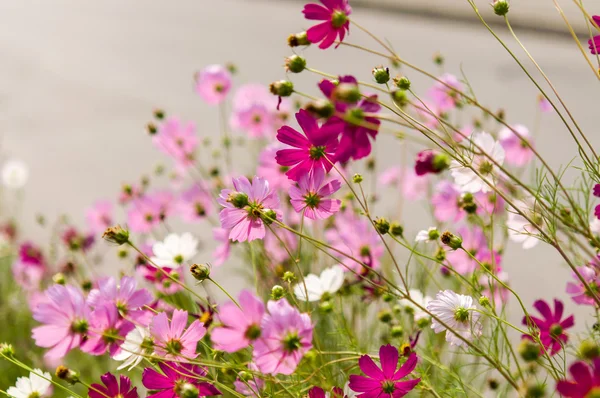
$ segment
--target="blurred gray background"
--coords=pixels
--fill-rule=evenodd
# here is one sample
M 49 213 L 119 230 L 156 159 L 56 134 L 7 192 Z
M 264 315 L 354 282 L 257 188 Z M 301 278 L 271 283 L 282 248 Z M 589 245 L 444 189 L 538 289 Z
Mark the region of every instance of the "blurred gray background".
M 30 167 L 30 179 L 20 206 L 23 234 L 41 239 L 46 233 L 35 224 L 35 215 L 42 212 L 49 220 L 64 212 L 74 215 L 76 223 L 83 223 L 83 210 L 98 198 L 115 198 L 122 182 L 137 181 L 141 174 L 149 174 L 157 163 L 168 161 L 154 149 L 143 129 L 155 107 L 197 122 L 202 137 L 218 137 L 218 116 L 213 108 L 203 104 L 192 89 L 193 73 L 209 63 L 234 62 L 240 68 L 235 83 L 256 82 L 266 83 L 286 77 L 282 59 L 291 53 L 285 42 L 287 35 L 312 26 L 301 17 L 302 1 L 200 0 L 142 1 L 0 0 L 0 125 L 3 153 L 24 160 Z M 437 50 L 446 57 L 446 70 L 458 75 L 462 67 L 481 102 L 493 109 L 505 108 L 509 122 L 534 126 L 537 91 L 497 42 L 475 21 L 465 0 L 357 0 L 353 17 L 375 33 L 390 40 L 400 55 L 409 61 L 437 73 L 430 59 Z M 598 144 L 597 120 L 599 97 L 595 80 L 550 0 L 514 0 L 511 12 L 520 37 L 551 78 L 585 132 Z M 565 283 L 572 277 L 560 257 L 543 244 L 527 252 L 511 244 L 503 261 L 513 284 L 527 305 L 537 298 L 565 297 Z M 324 52 L 312 47 L 303 52 L 310 66 L 331 73 L 352 73 L 368 81 L 371 69 L 384 61 L 346 48 Z M 545 115 L 541 121 L 536 145 L 553 166 L 568 164 L 576 154 L 570 137 L 555 115 Z M 381 167 L 397 164 L 401 151 L 399 143 L 382 138 L 377 148 Z M 430 225 L 422 210 L 404 212 L 409 235 Z M 234 271 L 245 264 L 232 264 L 217 271 L 226 286 L 237 289 L 244 279 Z M 291 77 L 303 91 L 315 92 L 316 76 L 307 73 Z M 586 33 L 585 22 L 570 1 L 561 1 L 580 33 Z M 424 93 L 431 83 L 409 70 L 404 70 L 417 92 Z M 354 28 L 348 41 L 374 48 L 378 46 Z M 524 56 L 501 26 L 493 25 L 520 57 Z M 386 193 L 380 211 L 391 210 L 398 199 Z M 480 8 L 493 23 L 502 22 L 490 14 L 487 1 L 480 1 Z M 573 306 L 567 298 L 568 309 L 582 315 L 592 310 Z M 242 152 L 235 161 L 247 165 L 255 162 Z M 202 237 L 209 237 L 211 232 L 201 231 Z M 399 162 L 409 164 L 412 159 L 403 159 Z

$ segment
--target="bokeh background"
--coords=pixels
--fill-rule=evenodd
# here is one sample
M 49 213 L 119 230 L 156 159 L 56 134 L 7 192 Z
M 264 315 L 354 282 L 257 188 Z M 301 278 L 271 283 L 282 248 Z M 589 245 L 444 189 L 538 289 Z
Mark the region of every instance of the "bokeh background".
M 81 2 L 73 0 L 1 0 L 0 5 L 0 130 L 4 155 L 24 160 L 30 168 L 30 179 L 23 196 L 11 209 L 20 215 L 22 234 L 35 239 L 46 239 L 48 232 L 36 223 L 36 215 L 43 214 L 49 221 L 67 212 L 75 224 L 83 225 L 83 212 L 95 199 L 116 198 L 123 182 L 139 181 L 140 175 L 149 175 L 158 163 L 169 163 L 152 145 L 144 129 L 155 107 L 197 122 L 199 135 L 216 138 L 220 135 L 217 110 L 203 103 L 192 90 L 193 74 L 207 64 L 233 62 L 239 67 L 236 84 L 251 82 L 267 83 L 286 77 L 282 60 L 292 52 L 285 44 L 286 36 L 311 26 L 301 15 L 302 2 L 282 0 L 263 1 L 239 0 L 180 0 L 173 2 L 146 0 Z M 493 109 L 505 109 L 508 121 L 538 128 L 536 145 L 552 166 L 567 165 L 577 154 L 568 133 L 553 113 L 537 119 L 537 90 L 489 33 L 474 19 L 466 0 L 356 0 L 353 17 L 378 35 L 387 38 L 402 57 L 433 72 L 438 72 L 431 60 L 435 51 L 444 54 L 446 71 L 459 75 L 463 69 L 480 101 Z M 584 131 L 597 144 L 598 93 L 594 78 L 550 0 L 513 0 L 512 16 L 519 36 L 550 77 Z M 571 274 L 554 250 L 540 244 L 529 252 L 510 244 L 503 262 L 513 285 L 528 305 L 538 298 L 563 297 L 573 312 L 583 316 L 589 310 L 571 305 L 563 290 Z M 383 61 L 343 47 L 325 52 L 313 47 L 302 51 L 310 67 L 336 74 L 352 73 L 368 81 L 371 69 Z M 402 144 L 389 138 L 379 139 L 376 156 L 380 167 L 412 163 L 412 157 L 403 158 Z M 224 285 L 236 292 L 244 283 L 243 269 L 248 266 L 236 258 L 215 273 Z M 431 224 L 420 204 L 406 203 L 403 219 L 409 237 Z M 481 11 L 518 56 L 525 57 L 490 11 L 487 1 L 479 1 Z M 306 73 L 290 77 L 303 92 L 316 93 L 317 76 Z M 255 163 L 256 151 L 238 146 L 234 160 L 241 169 Z M 379 211 L 392 210 L 399 202 L 398 193 L 380 191 Z M 585 35 L 585 22 L 568 1 L 561 1 L 578 32 Z M 199 261 L 210 261 L 210 230 L 194 231 L 205 241 Z M 406 69 L 416 91 L 424 93 L 432 83 Z M 354 29 L 348 41 L 374 48 L 378 45 Z M 110 254 L 103 271 L 114 274 L 121 266 L 117 257 Z

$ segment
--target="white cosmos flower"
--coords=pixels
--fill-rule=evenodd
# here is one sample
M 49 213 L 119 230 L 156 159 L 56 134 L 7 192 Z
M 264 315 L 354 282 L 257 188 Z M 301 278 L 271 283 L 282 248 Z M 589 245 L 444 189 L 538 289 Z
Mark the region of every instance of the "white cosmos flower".
M 16 398 L 43 397 L 48 395 L 51 384 L 50 380 L 52 379 L 50 372 L 44 372 L 40 369 L 34 369 L 34 371 L 30 373 L 29 377 L 18 377 L 15 386 L 8 388 L 7 393 L 10 396 Z
M 28 179 L 29 173 L 28 169 L 25 163 L 21 161 L 17 160 L 8 160 L 4 165 L 2 169 L 2 179 L 3 185 L 9 188 L 14 189 L 18 189 L 23 187 L 26 183 Z
M 472 297 L 458 294 L 450 290 L 445 290 L 438 293 L 434 300 L 430 301 L 427 307 L 428 311 L 455 332 L 464 338 L 469 341 L 482 334 L 482 326 L 479 321 L 480 313 L 475 311 L 476 307 Z M 461 346 L 465 344 L 457 335 L 438 322 L 435 318 L 432 318 L 432 328 L 437 334 L 446 330 L 446 340 L 452 345 Z
M 398 301 L 401 306 L 412 309 L 414 320 L 417 321 L 424 318 L 428 318 L 429 314 L 407 299 L 402 299 Z M 418 289 L 410 289 L 409 292 L 411 299 L 422 307 L 427 308 L 427 306 L 432 299 L 430 296 L 424 295 L 422 291 Z
M 600 235 L 600 219 L 596 218 L 594 218 L 590 223 L 589 227 L 592 234 L 596 235 L 596 236 Z
M 349 398 L 357 398 L 359 393 L 352 391 L 349 386 L 349 382 L 347 382 L 344 387 L 344 397 Z
M 427 230 L 422 230 L 417 233 L 415 240 L 415 242 L 429 242 L 434 241 L 438 239 L 440 235 L 438 230 L 435 227 L 431 227 Z
M 324 296 L 333 294 L 341 288 L 344 282 L 344 267 L 337 265 L 323 270 L 320 276 L 313 274 L 309 274 L 304 277 L 304 283 L 300 282 L 294 288 L 294 293 L 299 300 L 312 302 L 317 301 L 324 297 Z
M 142 361 L 145 356 L 149 355 L 152 351 L 151 347 L 144 347 L 146 346 L 145 342 L 151 341 L 150 335 L 147 328 L 136 326 L 133 330 L 128 333 L 121 347 L 121 351 L 113 357 L 114 360 L 121 361 L 125 361 L 116 369 L 119 370 L 129 367 L 129 372 Z
M 165 238 L 163 242 L 157 242 L 152 245 L 153 255 L 151 259 L 157 266 L 170 266 L 179 265 L 193 258 L 197 253 L 198 240 L 197 240 L 189 233 L 185 233 L 180 236 L 172 233 Z
M 539 243 L 538 235 L 538 229 L 524 217 L 512 209 L 508 212 L 508 218 L 506 222 L 508 230 L 509 239 L 516 243 L 521 243 L 524 249 L 529 249 L 535 246 Z M 543 220 L 535 210 L 536 206 L 535 201 L 531 196 L 523 200 L 516 200 L 513 202 L 515 206 L 531 220 L 540 225 L 543 223 Z
M 504 149 L 499 142 L 494 139 L 489 133 L 482 132 L 473 134 L 470 139 L 473 144 L 470 152 L 465 155 L 471 165 L 481 176 L 477 175 L 473 170 L 464 166 L 454 159 L 451 163 L 450 170 L 455 182 L 463 192 L 476 193 L 480 191 L 489 193 L 492 189 L 488 184 L 494 185 L 495 179 L 498 175 L 498 167 L 489 158 L 493 159 L 498 165 L 502 165 L 505 158 L 505 153 Z

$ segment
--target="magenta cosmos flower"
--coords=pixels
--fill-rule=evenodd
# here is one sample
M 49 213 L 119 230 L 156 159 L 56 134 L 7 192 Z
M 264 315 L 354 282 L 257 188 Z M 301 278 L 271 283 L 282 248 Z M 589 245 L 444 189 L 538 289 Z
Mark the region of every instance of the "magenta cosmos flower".
M 117 307 L 110 303 L 105 303 L 94 310 L 91 315 L 88 329 L 87 338 L 81 346 L 81 350 L 92 355 L 102 355 L 108 350 L 112 357 L 120 352 L 120 345 L 130 331 L 134 329 L 133 323 L 120 319 Z
M 111 202 L 106 200 L 96 202 L 92 207 L 90 207 L 86 212 L 86 220 L 89 227 L 92 232 L 96 233 L 100 233 L 104 232 L 107 228 L 113 226 L 113 206 Z
M 593 189 L 593 195 L 596 197 L 600 197 L 600 184 L 595 184 L 594 188 Z M 594 212 L 595 216 L 599 219 L 600 219 L 600 204 L 598 205 L 596 205 Z
M 188 312 L 181 310 L 174 310 L 170 325 L 166 313 L 162 312 L 156 315 L 151 322 L 150 331 L 155 343 L 155 352 L 159 357 L 184 361 L 188 358 L 196 358 L 197 355 L 196 350 L 197 343 L 203 338 L 206 333 L 206 329 L 200 321 L 195 319 L 185 331 L 188 319 Z
M 358 397 L 371 398 L 385 398 L 383 397 L 396 398 L 402 397 L 407 394 L 420 382 L 420 378 L 405 380 L 401 380 L 410 374 L 415 368 L 417 364 L 417 355 L 413 352 L 409 357 L 405 363 L 397 370 L 399 355 L 396 348 L 388 344 L 381 347 L 379 353 L 381 367 L 380 369 L 368 355 L 363 355 L 359 360 L 359 365 L 362 372 L 367 376 L 351 375 L 349 385 L 350 389 L 359 393 Z
M 213 212 L 213 205 L 211 196 L 205 188 L 197 184 L 195 184 L 181 194 L 177 203 L 177 209 L 179 214 L 184 221 L 192 223 L 201 221 Z
M 214 105 L 220 104 L 226 97 L 231 87 L 232 79 L 230 72 L 223 65 L 209 65 L 196 74 L 195 79 L 195 89 L 202 99 L 209 104 Z
M 311 20 L 325 21 L 308 29 L 307 34 L 308 40 L 312 43 L 316 43 L 321 42 L 318 48 L 325 49 L 330 47 L 339 36 L 339 42 L 343 42 L 346 33 L 349 33 L 349 21 L 348 17 L 351 13 L 351 8 L 348 3 L 348 0 L 319 0 L 324 5 L 310 3 L 304 6 L 303 12 L 306 19 Z
M 98 288 L 91 290 L 88 296 L 88 303 L 94 308 L 106 303 L 112 304 L 119 312 L 121 316 L 125 316 L 130 319 L 137 319 L 143 315 L 145 311 L 141 310 L 145 305 L 149 305 L 153 300 L 151 293 L 145 289 L 137 289 L 137 283 L 134 277 L 123 276 L 119 282 L 113 277 L 101 279 L 98 283 Z
M 92 384 L 88 392 L 89 398 L 138 398 L 139 396 L 136 387 L 131 388 L 131 382 L 129 378 L 123 375 L 120 375 L 119 380 L 111 373 L 108 372 L 101 376 L 101 380 L 104 385 L 96 384 L 97 383 Z
M 574 282 L 568 282 L 567 284 L 566 291 L 571 297 L 576 304 L 585 305 L 595 306 L 595 302 L 592 295 L 585 287 L 578 277 L 573 273 Z M 577 268 L 578 272 L 584 279 L 594 293 L 598 293 L 600 291 L 597 271 L 594 267 L 588 266 L 582 266 Z
M 222 326 L 215 328 L 212 332 L 211 337 L 216 349 L 232 353 L 249 346 L 255 340 L 261 335 L 261 331 L 260 324 L 265 311 L 263 302 L 247 290 L 243 290 L 239 296 L 239 302 L 241 309 L 232 302 L 225 303 L 219 307 L 219 312 L 218 316 L 221 322 Z
M 345 398 L 344 392 L 341 388 L 337 387 L 332 388 L 331 392 L 326 393 L 322 388 L 318 387 L 313 387 L 309 390 L 308 394 L 308 398 Z
M 341 203 L 339 199 L 327 198 L 338 191 L 341 187 L 340 181 L 335 179 L 325 183 L 325 172 L 321 169 L 316 169 L 313 173 L 304 175 L 300 179 L 297 186 L 290 187 L 289 192 L 291 203 L 295 211 L 299 213 L 303 213 L 307 218 L 314 220 L 328 218 L 340 209 Z
M 600 54 L 600 35 L 597 35 L 588 41 L 589 45 L 589 48 L 592 54 Z M 593 18 L 592 18 L 594 22 L 597 26 L 600 26 L 600 16 L 593 16 Z
M 326 124 L 327 127 L 342 133 L 338 147 L 336 151 L 336 160 L 343 163 L 347 162 L 350 158 L 357 160 L 368 156 L 371 152 L 371 148 L 370 137 L 374 140 L 378 132 L 380 121 L 376 118 L 365 114 L 373 114 L 378 112 L 382 108 L 377 102 L 377 95 L 373 95 L 366 97 L 354 102 L 343 101 L 338 99 L 338 92 L 345 88 L 358 90 L 358 81 L 352 76 L 340 76 L 336 82 L 325 79 L 319 83 L 319 87 L 325 96 L 334 103 L 337 115 L 330 118 Z
M 45 291 L 46 301 L 39 304 L 33 311 L 33 318 L 44 325 L 33 328 L 32 336 L 38 346 L 48 348 L 52 347 L 44 356 L 49 359 L 59 359 L 64 357 L 70 350 L 79 346 L 89 326 L 90 311 L 80 290 L 73 286 L 53 285 Z
M 262 335 L 254 344 L 253 358 L 260 372 L 268 374 L 280 374 L 289 375 L 293 373 L 302 358 L 312 347 L 313 326 L 309 314 L 300 314 L 297 309 L 291 306 L 284 298 L 278 301 L 271 301 L 267 302 L 268 313 L 262 320 Z
M 279 210 L 279 200 L 275 192 L 271 191 L 269 185 L 268 181 L 260 177 L 255 176 L 251 184 L 246 177 L 234 178 L 233 183 L 235 191 L 228 189 L 222 190 L 220 196 L 217 200 L 224 208 L 219 215 L 221 226 L 229 231 L 229 239 L 236 241 L 250 241 L 264 238 L 266 230 L 265 223 L 269 224 L 272 223 L 272 219 L 281 217 Z
M 569 368 L 569 373 L 571 374 L 572 380 L 562 380 L 558 381 L 556 388 L 563 398 L 592 398 L 600 396 L 600 357 L 593 360 L 591 364 L 581 361 L 573 363 Z
M 286 167 L 293 167 L 285 173 L 289 178 L 297 182 L 303 174 L 307 174 L 313 170 L 319 168 L 324 169 L 327 173 L 331 170 L 335 161 L 335 154 L 338 144 L 337 135 L 339 132 L 338 127 L 327 124 L 319 127 L 317 121 L 310 113 L 302 109 L 295 116 L 305 135 L 303 135 L 289 126 L 284 126 L 279 129 L 277 135 L 277 139 L 282 143 L 292 147 L 295 149 L 282 149 L 276 152 L 276 160 L 279 165 Z
M 509 164 L 519 167 L 527 165 L 533 158 L 534 154 L 531 148 L 532 145 L 529 131 L 524 125 L 515 125 L 511 128 L 505 127 L 499 131 L 499 141 L 505 151 L 505 161 Z M 522 138 L 518 137 L 513 130 L 517 132 Z
M 184 392 L 196 389 L 198 397 L 221 395 L 221 393 L 216 387 L 209 383 L 200 381 L 199 378 L 207 376 L 206 370 L 198 366 L 185 363 L 165 362 L 160 362 L 158 365 L 162 373 L 150 368 L 144 369 L 142 376 L 142 383 L 147 389 L 155 392 L 148 395 L 148 398 L 179 398 Z
M 422 151 L 418 153 L 415 161 L 415 172 L 417 176 L 422 176 L 428 174 L 438 174 L 448 167 L 448 163 L 446 155 L 441 154 L 436 151 L 429 149 Z
M 560 300 L 554 298 L 554 313 L 547 303 L 541 299 L 534 302 L 534 306 L 542 316 L 542 319 L 533 316 L 529 316 L 530 321 L 539 330 L 540 336 L 540 340 L 545 349 L 550 351 L 550 355 L 554 355 L 561 350 L 563 345 L 568 341 L 568 336 L 565 332 L 565 330 L 574 326 L 574 316 L 572 315 L 562 320 L 563 315 L 564 305 Z M 525 316 L 522 321 L 524 325 L 529 325 L 528 320 Z M 525 335 L 522 337 L 531 339 L 529 336 Z

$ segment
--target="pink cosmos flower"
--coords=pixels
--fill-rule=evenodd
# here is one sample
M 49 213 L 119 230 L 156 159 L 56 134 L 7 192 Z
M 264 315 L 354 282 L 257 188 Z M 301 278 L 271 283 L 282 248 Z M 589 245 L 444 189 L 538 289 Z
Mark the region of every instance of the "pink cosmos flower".
M 600 392 L 600 358 L 593 359 L 591 364 L 581 361 L 574 362 L 569 368 L 569 373 L 571 374 L 572 380 L 559 380 L 556 386 L 557 391 L 565 398 L 590 398 L 597 397 Z
M 434 86 L 429 90 L 428 95 L 433 101 L 435 108 L 442 113 L 446 112 L 455 108 L 460 99 L 460 96 L 457 91 L 462 91 L 463 89 L 462 85 L 458 79 L 452 74 L 444 74 L 439 78 L 442 82 L 436 82 Z
M 251 137 L 255 138 L 264 137 L 271 137 L 274 133 L 282 124 L 290 108 L 288 100 L 282 102 L 278 110 L 278 102 L 277 98 L 270 93 L 267 87 L 261 84 L 250 83 L 242 86 L 237 90 L 233 100 L 233 110 L 231 115 L 230 124 L 234 130 L 243 130 Z
M 303 213 L 305 217 L 315 220 L 328 218 L 340 209 L 341 203 L 340 199 L 333 199 L 327 198 L 339 190 L 342 187 L 340 181 L 335 179 L 325 183 L 325 172 L 321 169 L 315 169 L 313 173 L 303 175 L 298 182 L 298 186 L 294 186 L 290 187 L 289 193 L 294 210 L 299 213 Z
M 127 334 L 134 329 L 134 325 L 130 322 L 125 320 L 120 320 L 118 311 L 116 307 L 110 303 L 106 303 L 96 308 L 91 314 L 88 332 L 86 341 L 81 346 L 81 350 L 92 355 L 103 355 L 108 349 L 111 356 L 117 355 L 120 351 L 120 344 L 124 341 Z
M 278 151 L 284 147 L 279 142 L 268 146 L 260 152 L 257 169 L 257 175 L 268 180 L 272 189 L 278 191 L 279 189 L 286 191 L 291 187 L 293 182 L 287 177 L 286 173 L 289 169 L 289 167 L 279 165 L 276 160 L 276 155 Z
M 378 118 L 364 114 L 375 114 L 382 108 L 377 102 L 377 95 L 370 95 L 354 103 L 338 100 L 336 94 L 336 90 L 343 86 L 348 86 L 353 87 L 358 90 L 358 81 L 352 76 L 339 76 L 337 84 L 330 80 L 324 79 L 319 83 L 319 87 L 325 96 L 334 103 L 337 115 L 330 118 L 324 126 L 334 131 L 342 133 L 340 141 L 336 151 L 336 160 L 344 164 L 351 159 L 357 160 L 368 156 L 371 152 L 370 136 L 375 141 L 380 123 Z
M 213 205 L 211 197 L 207 190 L 196 184 L 195 184 L 181 194 L 177 203 L 177 210 L 183 220 L 190 223 L 201 221 L 213 212 Z
M 505 151 L 505 161 L 509 164 L 519 167 L 527 165 L 532 159 L 534 155 L 532 150 L 530 147 L 532 144 L 529 134 L 529 130 L 523 125 L 515 125 L 511 127 L 524 139 L 520 139 L 512 130 L 507 127 L 502 128 L 499 133 L 499 141 Z M 525 139 L 528 142 L 523 142 Z
M 144 315 L 145 311 L 141 310 L 145 305 L 149 305 L 153 300 L 153 297 L 149 291 L 145 289 L 137 289 L 137 282 L 133 277 L 123 276 L 118 284 L 114 277 L 102 278 L 98 283 L 98 288 L 92 289 L 88 295 L 88 303 L 93 308 L 99 307 L 103 304 L 108 303 L 112 304 L 119 312 L 123 316 L 127 316 L 127 318 L 137 320 Z
M 161 205 L 151 197 L 145 196 L 144 197 L 134 200 L 129 208 L 127 212 L 127 225 L 132 232 L 141 233 L 149 233 L 161 222 Z
M 307 30 L 307 39 L 312 43 L 316 43 L 321 42 L 318 48 L 325 49 L 330 47 L 339 36 L 339 43 L 344 40 L 346 33 L 349 33 L 349 21 L 348 17 L 351 13 L 351 8 L 348 3 L 348 0 L 319 0 L 324 6 L 317 4 L 310 3 L 305 5 L 303 12 L 305 19 L 323 21 Z
M 446 253 L 446 258 L 449 265 L 459 273 L 464 275 L 472 273 L 478 266 L 477 262 L 469 256 L 468 252 L 476 256 L 479 251 L 486 248 L 487 244 L 482 230 L 478 227 L 474 226 L 470 228 L 465 226 L 458 228 L 458 232 L 461 236 L 463 241 L 461 246 L 466 250 L 460 250 L 450 251 Z
M 61 235 L 61 239 L 66 246 L 68 250 L 76 251 L 80 250 L 85 251 L 90 249 L 93 245 L 95 239 L 93 234 L 86 234 L 82 233 L 72 226 L 68 226 Z
M 305 135 L 304 136 L 289 126 L 284 126 L 279 129 L 277 135 L 277 139 L 282 143 L 295 148 L 278 150 L 276 154 L 276 160 L 279 165 L 292 168 L 286 172 L 287 176 L 294 181 L 298 181 L 302 175 L 307 174 L 316 168 L 321 168 L 328 172 L 333 168 L 332 162 L 335 162 L 334 154 L 338 146 L 337 136 L 338 130 L 327 124 L 319 127 L 317 121 L 310 113 L 302 109 L 295 116 Z
M 413 104 L 414 109 L 421 123 L 426 127 L 430 129 L 433 129 L 439 126 L 440 122 L 439 119 L 442 119 L 443 113 L 436 104 L 426 99 L 417 103 Z M 459 143 L 464 137 L 458 133 L 454 135 L 454 139 Z
M 577 276 L 573 273 L 574 282 L 568 282 L 567 285 L 566 291 L 571 297 L 576 304 L 585 305 L 595 306 L 595 302 L 591 295 Z M 588 266 L 582 266 L 577 268 L 578 271 L 594 292 L 598 292 L 600 290 L 597 272 L 595 268 Z
M 433 194 L 431 198 L 431 203 L 434 210 L 434 215 L 437 220 L 441 222 L 457 222 L 461 220 L 465 217 L 466 213 L 461 204 L 461 193 L 457 186 L 451 182 L 446 180 L 441 180 L 436 186 Z
M 232 302 L 225 303 L 219 307 L 219 316 L 222 326 L 215 328 L 212 332 L 211 337 L 216 349 L 223 351 L 233 353 L 251 345 L 253 341 L 260 337 L 261 333 L 260 324 L 265 311 L 263 302 L 260 300 L 248 290 L 243 290 L 239 296 L 239 302 L 241 309 Z
M 263 389 L 265 384 L 264 380 L 263 380 L 255 376 L 247 381 L 243 381 L 238 378 L 238 379 L 233 382 L 236 391 L 245 396 L 250 397 L 257 397 L 257 398 L 261 397 L 261 392 Z
M 216 241 L 221 243 L 215 248 L 212 254 L 213 258 L 213 265 L 218 266 L 222 265 L 230 256 L 230 249 L 231 243 L 229 237 L 230 231 L 226 229 L 222 228 L 213 228 L 213 236 Z
M 157 290 L 166 295 L 171 295 L 181 290 L 183 287 L 171 279 L 172 278 L 181 281 L 182 267 L 175 268 L 167 267 L 162 267 L 159 269 L 150 264 L 143 264 L 136 269 L 144 279 L 152 283 Z M 166 274 L 170 275 L 170 279 Z
M 195 90 L 205 102 L 211 105 L 217 105 L 224 101 L 232 85 L 232 78 L 230 73 L 225 66 L 213 64 L 215 65 L 208 65 L 195 75 Z
M 293 252 L 297 249 L 298 243 L 298 237 L 294 233 L 282 228 L 274 227 L 273 232 L 268 231 L 263 240 L 265 252 L 268 253 L 268 259 L 273 267 L 285 261 L 290 259 L 288 251 L 289 250 Z M 310 219 L 305 219 L 305 227 L 308 226 Z M 290 225 L 289 221 L 286 225 Z
M 101 380 L 104 386 L 96 383 L 92 384 L 90 389 L 88 391 L 88 396 L 91 398 L 138 398 L 139 396 L 136 387 L 131 388 L 131 382 L 129 378 L 123 375 L 120 375 L 119 380 L 111 373 L 108 372 L 101 376 Z
M 135 199 L 142 197 L 144 191 L 142 187 L 135 185 L 123 184 L 118 200 L 120 204 L 127 204 Z
M 14 279 L 21 288 L 29 293 L 36 291 L 40 288 L 40 284 L 46 272 L 45 267 L 37 265 L 32 265 L 22 261 L 16 260 L 12 266 L 12 271 Z
M 185 331 L 188 318 L 188 311 L 174 310 L 170 325 L 166 314 L 162 312 L 156 315 L 153 319 L 150 328 L 151 334 L 155 341 L 155 353 L 160 357 L 182 361 L 184 361 L 188 358 L 197 358 L 196 347 L 198 342 L 203 338 L 206 333 L 206 329 L 200 321 L 195 319 Z
M 33 328 L 32 336 L 38 346 L 48 348 L 52 347 L 44 356 L 49 359 L 59 359 L 65 356 L 70 350 L 79 346 L 82 341 L 83 336 L 88 330 L 90 315 L 90 311 L 80 290 L 74 286 L 54 285 L 45 291 L 46 301 L 39 304 L 33 311 L 33 318 L 44 325 Z
M 219 215 L 222 227 L 230 231 L 229 238 L 234 241 L 251 241 L 257 239 L 262 239 L 265 235 L 265 222 L 271 224 L 270 218 L 280 218 L 279 205 L 279 200 L 275 192 L 271 191 L 268 180 L 255 176 L 251 184 L 246 177 L 234 178 L 233 183 L 236 192 L 229 189 L 222 190 L 218 201 L 224 208 Z
M 314 387 L 309 390 L 308 394 L 308 398 L 345 398 L 344 392 L 341 388 L 337 387 L 332 388 L 331 392 L 327 393 L 321 388 L 319 387 Z
M 253 360 L 261 372 L 274 375 L 279 374 L 289 375 L 293 373 L 302 358 L 312 347 L 313 326 L 309 315 L 300 313 L 283 298 L 278 301 L 271 301 L 267 302 L 268 314 L 264 316 L 261 324 L 262 330 L 261 336 L 254 344 Z
M 600 35 L 597 35 L 588 41 L 589 45 L 589 48 L 592 54 L 597 55 L 595 54 L 600 54 Z M 598 15 L 592 17 L 593 20 L 596 26 L 596 27 L 600 26 L 600 16 L 596 16 Z
M 480 191 L 474 195 L 475 197 L 475 203 L 477 204 L 477 208 L 476 213 L 480 216 L 485 216 L 490 217 L 492 214 L 496 216 L 504 213 L 505 209 L 505 202 L 503 198 L 495 192 L 484 192 Z
M 91 231 L 95 233 L 100 233 L 104 232 L 107 228 L 113 226 L 113 206 L 111 202 L 102 200 L 104 201 L 98 201 L 91 207 L 86 211 L 86 220 Z
M 380 260 L 384 252 L 384 247 L 379 236 L 371 224 L 367 219 L 357 217 L 350 210 L 344 213 L 336 216 L 335 228 L 331 229 L 326 232 L 326 240 L 334 247 L 344 253 L 348 253 L 370 267 L 376 269 L 380 267 Z M 356 272 L 360 273 L 365 272 L 362 265 L 352 260 L 340 255 L 339 257 L 340 263 Z
M 355 375 L 351 375 L 349 386 L 351 390 L 360 393 L 357 397 L 369 398 L 382 397 L 397 398 L 402 397 L 409 393 L 420 382 L 420 378 L 405 380 L 401 380 L 414 371 L 418 361 L 416 354 L 413 352 L 401 367 L 397 370 L 399 355 L 396 348 L 388 344 L 381 347 L 379 353 L 381 368 L 367 355 L 363 355 L 359 360 L 359 364 L 361 371 L 367 376 Z
M 28 265 L 43 266 L 45 265 L 43 254 L 40 248 L 31 242 L 24 242 L 19 248 L 19 258 L 21 262 Z
M 554 110 L 550 102 L 541 94 L 539 94 L 538 97 L 538 102 L 539 108 L 542 113 L 549 113 L 553 111 Z
M 380 184 L 394 186 L 401 190 L 404 198 L 411 201 L 423 199 L 426 195 L 428 187 L 428 178 L 421 176 L 417 176 L 414 168 L 393 166 L 382 172 L 379 177 Z
M 196 132 L 195 124 L 192 122 L 185 123 L 174 117 L 169 117 L 159 125 L 157 133 L 152 138 L 154 145 L 161 151 L 181 164 L 187 164 L 193 159 L 195 151 L 198 145 L 198 139 Z
M 563 303 L 559 299 L 554 299 L 554 313 L 547 303 L 541 299 L 534 302 L 534 306 L 539 312 L 542 315 L 543 319 L 538 318 L 533 316 L 529 316 L 529 321 L 539 330 L 540 340 L 546 350 L 550 349 L 550 355 L 554 355 L 561 350 L 563 345 L 568 341 L 568 336 L 565 332 L 565 330 L 574 326 L 574 316 L 572 315 L 562 320 L 564 307 Z M 529 324 L 527 317 L 524 317 L 522 322 L 525 326 Z M 522 337 L 531 339 L 527 334 Z
M 221 393 L 216 387 L 209 383 L 200 381 L 199 378 L 207 376 L 207 371 L 199 366 L 193 365 L 187 363 L 161 362 L 158 365 L 162 372 L 162 374 L 151 368 L 144 369 L 142 376 L 142 384 L 149 390 L 158 391 L 147 398 L 179 398 L 182 393 L 189 389 L 197 389 L 199 397 L 221 395 Z

